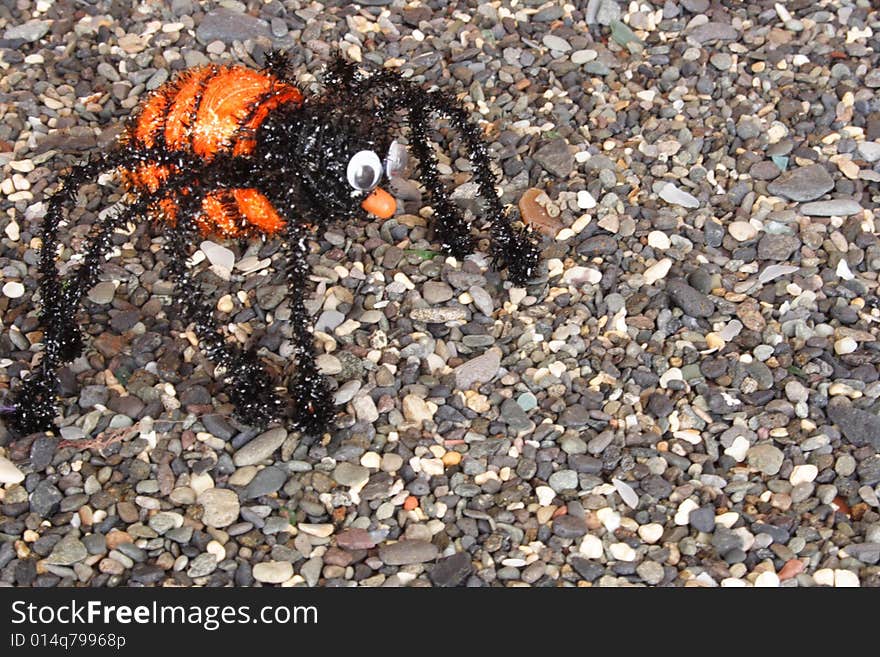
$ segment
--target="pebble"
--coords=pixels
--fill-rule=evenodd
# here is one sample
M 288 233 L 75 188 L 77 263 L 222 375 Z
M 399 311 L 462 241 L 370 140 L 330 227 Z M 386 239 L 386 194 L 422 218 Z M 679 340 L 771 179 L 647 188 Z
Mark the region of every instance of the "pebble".
M 294 571 L 293 566 L 290 562 L 282 561 L 267 561 L 254 564 L 252 571 L 254 579 L 259 582 L 269 584 L 280 584 L 287 581 L 293 577 Z
M 1 456 L 0 457 L 0 484 L 17 484 L 24 480 L 25 476 L 17 466 L 6 458 Z
M 863 210 L 862 206 L 856 201 L 851 199 L 835 199 L 826 201 L 817 201 L 801 205 L 799 209 L 803 214 L 810 216 L 847 216 L 861 213 Z
M 673 279 L 666 282 L 666 289 L 671 301 L 677 306 L 686 314 L 692 317 L 709 317 L 715 312 L 715 305 L 713 301 L 683 281 L 678 279 Z
M 749 448 L 747 452 L 747 461 L 749 466 L 759 471 L 763 474 L 772 476 L 778 473 L 782 465 L 784 458 L 783 452 L 774 446 L 769 444 L 759 444 Z
M 389 544 L 385 544 L 379 547 L 379 558 L 387 565 L 407 565 L 423 563 L 435 560 L 439 554 L 438 548 L 430 542 L 422 540 L 404 540 Z
M 668 258 L 663 258 L 646 269 L 643 275 L 646 285 L 650 285 L 666 277 L 671 268 L 672 260 Z
M 801 202 L 814 201 L 834 188 L 834 181 L 825 167 L 820 164 L 813 164 L 796 168 L 785 172 L 768 185 L 768 191 L 772 194 L 786 198 L 793 201 Z
M 24 295 L 25 289 L 23 284 L 17 281 L 11 281 L 4 284 L 2 288 L 2 292 L 6 297 L 14 299 L 22 297 Z
M 880 417 L 876 414 L 845 404 L 831 403 L 828 407 L 828 416 L 839 428 L 844 437 L 855 446 L 868 445 L 873 445 L 875 449 L 880 449 Z
M 286 430 L 282 428 L 275 428 L 267 431 L 254 438 L 236 451 L 233 457 L 233 461 L 236 466 L 240 467 L 257 464 L 270 457 L 283 443 L 287 436 Z
M 456 388 L 460 390 L 468 390 L 477 384 L 489 383 L 495 377 L 499 370 L 501 359 L 501 350 L 493 348 L 466 362 L 454 369 Z
M 757 231 L 748 221 L 734 221 L 729 224 L 728 229 L 729 233 L 739 242 L 745 242 L 754 239 L 757 235 Z
M 440 588 L 461 586 L 474 570 L 469 555 L 464 552 L 456 552 L 456 553 L 444 558 L 438 560 L 430 572 L 430 576 L 431 580 L 435 586 Z
M 659 193 L 660 198 L 671 204 L 694 209 L 700 206 L 698 199 L 689 193 L 682 190 L 671 183 L 664 184 Z
M 230 489 L 216 488 L 211 488 L 201 493 L 198 497 L 198 502 L 203 508 L 202 521 L 210 527 L 219 528 L 227 527 L 238 519 L 240 511 L 240 505 L 238 495 Z

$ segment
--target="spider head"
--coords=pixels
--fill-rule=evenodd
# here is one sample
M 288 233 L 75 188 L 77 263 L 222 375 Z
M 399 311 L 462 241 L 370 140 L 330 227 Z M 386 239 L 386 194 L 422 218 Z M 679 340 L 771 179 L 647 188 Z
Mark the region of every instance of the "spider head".
M 381 219 L 391 218 L 396 209 L 395 199 L 380 185 L 403 168 L 405 152 L 399 144 L 391 141 L 389 128 L 369 115 L 335 103 L 321 102 L 267 121 L 262 130 L 263 153 L 267 163 L 276 170 L 282 171 L 284 180 L 295 181 L 300 198 L 307 200 L 314 211 L 330 218 L 350 217 L 364 211 Z

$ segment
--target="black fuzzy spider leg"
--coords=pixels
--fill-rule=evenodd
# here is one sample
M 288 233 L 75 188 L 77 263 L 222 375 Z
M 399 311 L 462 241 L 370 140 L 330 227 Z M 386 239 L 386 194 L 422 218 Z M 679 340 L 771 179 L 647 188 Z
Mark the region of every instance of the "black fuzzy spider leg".
M 486 204 L 494 259 L 507 267 L 510 280 L 516 284 L 523 285 L 536 274 L 539 252 L 534 237 L 527 229 L 515 230 L 511 224 L 509 215 L 505 210 L 495 189 L 496 176 L 491 171 L 486 143 L 479 134 L 479 130 L 462 107 L 447 97 L 435 92 L 425 92 L 418 89 L 413 101 L 422 102 L 436 113 L 446 117 L 462 136 L 480 193 Z
M 165 232 L 166 248 L 170 252 L 169 271 L 174 280 L 183 315 L 188 322 L 193 323 L 203 353 L 216 365 L 226 370 L 224 381 L 230 386 L 228 395 L 236 410 L 236 414 L 244 423 L 262 428 L 282 414 L 283 404 L 274 391 L 274 384 L 252 350 L 243 351 L 230 344 L 216 327 L 213 315 L 213 306 L 205 296 L 200 286 L 187 266 L 189 255 L 187 246 L 191 241 L 189 231 L 182 227 L 168 227 Z
M 527 228 L 515 230 L 511 224 L 509 213 L 505 210 L 495 189 L 496 177 L 491 170 L 486 143 L 464 108 L 447 96 L 435 91 L 427 92 L 400 77 L 398 73 L 387 69 L 365 78 L 353 77 L 351 92 L 356 103 L 373 102 L 377 116 L 392 117 L 397 109 L 405 109 L 409 114 L 408 121 L 411 133 L 413 150 L 421 165 L 421 180 L 427 189 L 434 207 L 437 229 L 445 248 L 455 255 L 470 251 L 469 224 L 462 218 L 459 210 L 449 199 L 448 193 L 440 181 L 436 168 L 436 160 L 427 138 L 427 132 L 433 113 L 445 117 L 462 136 L 481 196 L 486 204 L 493 250 L 493 260 L 507 268 L 511 282 L 522 285 L 535 275 L 539 258 L 539 252 L 535 238 Z
M 297 360 L 297 371 L 288 387 L 293 400 L 292 425 L 307 434 L 320 434 L 326 431 L 334 416 L 334 409 L 328 386 L 323 376 L 319 374 L 315 359 L 311 321 L 304 304 L 304 293 L 307 288 L 309 269 L 307 261 L 309 231 L 302 223 L 288 219 L 283 246 L 286 259 L 285 267 L 294 347 Z
M 112 210 L 104 215 L 88 245 L 81 263 L 75 273 L 62 284 L 55 266 L 54 255 L 57 244 L 57 232 L 61 219 L 64 196 L 73 197 L 84 180 L 72 179 L 78 183 L 65 188 L 65 195 L 56 194 L 50 201 L 43 227 L 43 241 L 40 264 L 41 279 L 40 284 L 43 307 L 41 318 L 44 328 L 44 349 L 42 359 L 36 371 L 13 394 L 15 409 L 10 419 L 12 429 L 22 435 L 50 429 L 56 413 L 57 368 L 78 356 L 82 350 L 82 337 L 75 318 L 82 297 L 97 281 L 100 268 L 114 231 L 144 212 L 147 206 L 143 200 Z
M 426 132 L 429 124 L 430 109 L 420 106 L 415 106 L 410 109 L 410 126 L 411 148 L 419 163 L 420 180 L 428 192 L 434 213 L 432 218 L 437 236 L 443 250 L 458 258 L 462 258 L 474 251 L 474 243 L 470 233 L 471 227 L 460 208 L 451 201 L 447 190 L 440 178 L 437 167 L 438 163 Z

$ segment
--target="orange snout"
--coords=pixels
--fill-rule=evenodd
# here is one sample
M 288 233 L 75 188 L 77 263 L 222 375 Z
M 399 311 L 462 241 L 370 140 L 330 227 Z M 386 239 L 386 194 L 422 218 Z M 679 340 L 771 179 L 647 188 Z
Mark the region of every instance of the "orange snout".
M 363 209 L 381 219 L 387 219 L 393 216 L 396 210 L 396 204 L 395 200 L 389 193 L 377 186 L 361 204 Z

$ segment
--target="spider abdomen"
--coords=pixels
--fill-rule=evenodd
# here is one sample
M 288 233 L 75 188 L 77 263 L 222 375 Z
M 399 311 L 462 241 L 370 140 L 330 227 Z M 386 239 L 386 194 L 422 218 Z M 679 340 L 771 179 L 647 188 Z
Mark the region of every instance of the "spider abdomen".
M 302 106 L 302 95 L 297 88 L 269 72 L 257 71 L 242 67 L 210 65 L 189 70 L 161 86 L 143 102 L 122 138 L 123 147 L 142 154 L 142 163 L 122 170 L 123 181 L 132 193 L 154 193 L 180 171 L 175 163 L 181 154 L 206 165 L 219 156 L 250 156 L 256 147 L 256 131 L 271 112 L 283 106 Z M 193 219 L 203 233 L 235 238 L 250 233 L 274 234 L 283 227 L 284 222 L 263 194 L 253 188 L 206 190 L 201 197 L 201 212 Z M 186 195 L 191 191 L 185 185 L 158 202 L 154 209 L 166 221 L 173 225 L 177 221 L 179 195 Z

